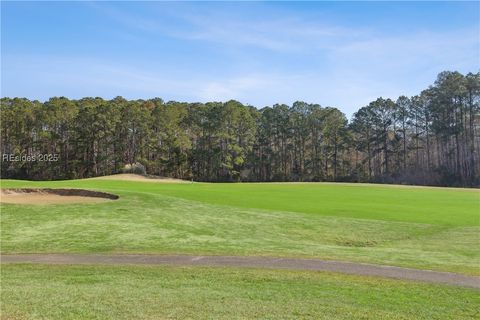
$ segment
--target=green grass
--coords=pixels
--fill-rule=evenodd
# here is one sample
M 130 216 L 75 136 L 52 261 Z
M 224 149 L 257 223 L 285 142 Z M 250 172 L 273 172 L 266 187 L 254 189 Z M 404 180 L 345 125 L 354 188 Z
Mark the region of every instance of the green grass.
M 480 297 L 477 290 L 437 285 L 326 273 L 225 268 L 193 268 L 138 266 L 90 266 L 2 265 L 2 318 L 9 319 L 232 319 L 458 319 L 478 319 L 480 312 Z
M 104 190 L 120 195 L 120 200 L 105 203 L 66 205 L 1 205 L 1 248 L 3 253 L 65 252 L 94 253 L 173 253 L 309 257 L 394 265 L 475 274 L 480 274 L 480 194 L 479 190 L 381 186 L 377 185 L 331 184 L 168 184 L 141 182 L 90 180 L 47 182 L 35 182 L 3 180 L 2 187 L 72 187 Z
M 210 204 L 231 206 L 249 209 L 259 209 L 305 213 L 342 217 L 391 221 L 424 223 L 442 225 L 467 226 L 480 225 L 480 191 L 476 189 L 433 188 L 381 185 L 347 184 L 295 183 L 199 183 L 189 184 L 153 183 L 118 181 L 104 181 L 92 179 L 85 180 L 50 182 L 29 182 L 6 180 L 2 181 L 2 187 L 9 187 L 30 185 L 49 186 L 65 186 L 135 191 L 145 193 L 157 193 Z

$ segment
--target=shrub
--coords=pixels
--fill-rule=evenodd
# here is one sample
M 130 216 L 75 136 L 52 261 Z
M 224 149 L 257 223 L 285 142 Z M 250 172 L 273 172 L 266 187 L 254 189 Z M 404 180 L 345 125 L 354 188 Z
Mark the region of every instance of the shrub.
M 122 173 L 130 173 L 144 175 L 146 174 L 146 171 L 145 166 L 138 162 L 136 162 L 132 164 L 126 164 L 122 170 L 121 169 Z

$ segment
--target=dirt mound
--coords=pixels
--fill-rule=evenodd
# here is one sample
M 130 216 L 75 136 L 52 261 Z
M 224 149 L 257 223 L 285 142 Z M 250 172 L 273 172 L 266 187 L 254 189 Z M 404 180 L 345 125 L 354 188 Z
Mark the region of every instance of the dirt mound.
M 147 175 L 131 174 L 126 173 L 124 174 L 118 174 L 106 176 L 92 178 L 90 179 L 112 180 L 135 181 L 147 182 L 166 183 L 184 183 L 189 181 L 179 179 L 169 178 L 151 175 Z
M 23 188 L 19 189 L 1 189 L 0 194 L 0 203 L 27 204 L 57 204 L 101 202 L 102 201 L 115 200 L 119 198 L 117 195 L 96 191 L 80 189 L 62 189 L 40 188 Z

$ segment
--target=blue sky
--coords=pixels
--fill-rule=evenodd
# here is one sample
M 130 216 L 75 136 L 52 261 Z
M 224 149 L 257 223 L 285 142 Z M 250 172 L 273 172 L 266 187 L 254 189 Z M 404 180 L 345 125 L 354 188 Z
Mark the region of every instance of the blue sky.
M 475 2 L 200 2 L 1 2 L 1 95 L 25 97 L 42 100 L 55 96 L 74 98 L 97 96 L 109 99 L 119 95 L 129 99 L 160 97 L 166 100 L 190 101 L 222 101 L 233 99 L 259 107 L 280 103 L 290 104 L 297 100 L 338 107 L 350 117 L 353 112 L 380 96 L 394 98 L 402 94 L 413 95 L 428 87 L 441 70 L 457 70 L 463 73 L 480 69 L 480 4 Z

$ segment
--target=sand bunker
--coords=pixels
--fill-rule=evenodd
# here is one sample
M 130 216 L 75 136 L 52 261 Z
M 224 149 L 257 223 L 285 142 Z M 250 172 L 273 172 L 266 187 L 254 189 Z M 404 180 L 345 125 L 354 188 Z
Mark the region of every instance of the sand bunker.
M 135 181 L 147 182 L 162 183 L 185 183 L 189 181 L 179 179 L 169 178 L 157 176 L 150 175 L 128 174 L 114 174 L 116 175 L 112 175 L 92 178 L 90 179 L 112 180 Z
M 80 189 L 57 189 L 43 188 L 41 189 L 27 188 L 21 189 L 1 189 L 0 194 L 0 203 L 25 204 L 58 204 L 81 203 L 88 203 L 115 200 L 119 198 L 117 195 L 102 192 Z

